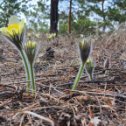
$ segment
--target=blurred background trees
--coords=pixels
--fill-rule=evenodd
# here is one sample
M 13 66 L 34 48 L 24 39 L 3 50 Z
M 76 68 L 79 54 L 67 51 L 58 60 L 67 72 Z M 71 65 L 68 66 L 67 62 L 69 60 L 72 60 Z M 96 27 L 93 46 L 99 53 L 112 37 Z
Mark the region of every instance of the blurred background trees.
M 0 26 L 4 26 L 5 24 L 5 27 L 8 23 L 8 19 L 9 19 L 11 15 L 15 15 L 16 13 L 20 11 L 20 4 L 22 3 L 17 0 L 3 0 L 2 2 L 1 0 L 0 6 L 1 4 L 0 9 Z
M 118 27 L 118 25 L 126 21 L 126 0 L 35 0 L 37 1 L 31 0 L 32 1 L 26 0 L 1 0 L 0 3 L 0 27 L 5 26 L 7 25 L 10 15 L 17 15 L 21 17 L 21 18 L 25 16 L 27 20 L 28 24 L 29 27 L 36 31 L 47 32 L 52 32 L 67 33 L 86 34 L 96 34 L 96 31 L 100 33 L 101 32 L 113 31 L 114 29 Z

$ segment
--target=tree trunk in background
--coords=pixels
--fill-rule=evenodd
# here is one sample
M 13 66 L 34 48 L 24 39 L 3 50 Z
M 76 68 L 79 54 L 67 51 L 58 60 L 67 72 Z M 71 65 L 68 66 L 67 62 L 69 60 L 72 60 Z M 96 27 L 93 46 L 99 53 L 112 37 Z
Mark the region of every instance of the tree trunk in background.
M 58 4 L 59 0 L 51 0 L 51 4 L 50 15 L 50 33 L 57 33 L 58 31 L 57 27 L 58 25 Z
M 71 15 L 72 9 L 72 0 L 70 0 L 69 11 L 68 24 L 68 32 L 71 33 L 71 21 L 72 13 Z
M 106 22 L 106 18 L 104 10 L 104 4 L 105 0 L 102 0 L 102 7 L 103 19 L 104 24 L 105 22 Z M 103 32 L 105 32 L 106 28 L 106 24 L 105 23 L 103 27 Z

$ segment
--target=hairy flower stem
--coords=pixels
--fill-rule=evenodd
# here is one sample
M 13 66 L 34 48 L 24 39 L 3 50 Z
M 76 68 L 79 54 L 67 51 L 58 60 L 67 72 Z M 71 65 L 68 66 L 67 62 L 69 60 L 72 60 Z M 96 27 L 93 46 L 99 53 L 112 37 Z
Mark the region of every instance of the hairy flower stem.
M 93 81 L 93 79 L 92 75 L 89 75 L 90 82 L 92 79 Z
M 36 91 L 35 78 L 34 69 L 33 64 L 30 64 L 30 71 L 31 83 L 32 89 L 32 93 L 34 96 Z
M 76 77 L 74 83 L 72 87 L 72 90 L 75 90 L 77 86 L 79 81 L 84 69 L 85 63 L 82 63 L 80 67 Z
M 30 76 L 29 63 L 27 56 L 24 50 L 22 50 L 24 49 L 20 50 L 20 52 L 23 62 L 25 70 L 27 82 L 27 84 L 26 90 L 29 94 L 30 90 L 30 80 L 31 82 Z

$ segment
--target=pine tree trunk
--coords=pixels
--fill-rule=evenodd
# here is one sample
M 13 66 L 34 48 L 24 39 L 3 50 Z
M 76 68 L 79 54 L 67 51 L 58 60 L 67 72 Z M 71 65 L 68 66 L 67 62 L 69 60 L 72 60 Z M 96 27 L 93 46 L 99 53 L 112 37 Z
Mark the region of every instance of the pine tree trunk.
M 71 16 L 72 8 L 72 0 L 70 0 L 69 12 L 68 23 L 68 32 L 71 33 L 71 20 L 72 14 Z
M 58 28 L 58 4 L 59 0 L 51 0 L 51 4 L 50 15 L 50 33 L 57 33 L 58 31 L 57 26 Z
M 105 23 L 106 21 L 106 19 L 104 9 L 104 4 L 105 0 L 102 0 L 102 8 L 103 18 L 103 22 Z M 105 32 L 106 28 L 106 24 L 105 24 L 104 23 L 103 29 L 103 32 Z

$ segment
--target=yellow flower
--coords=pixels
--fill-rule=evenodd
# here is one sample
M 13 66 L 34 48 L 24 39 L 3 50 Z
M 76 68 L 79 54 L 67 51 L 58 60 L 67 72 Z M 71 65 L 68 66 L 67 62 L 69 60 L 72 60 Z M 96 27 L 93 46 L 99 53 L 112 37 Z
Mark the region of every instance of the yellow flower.
M 18 23 L 10 24 L 9 23 L 8 27 L 4 27 L 0 29 L 0 30 L 4 35 L 8 36 L 21 35 L 22 31 L 23 32 L 25 24 L 23 20 Z
M 23 43 L 25 39 L 25 29 L 24 31 L 25 27 L 25 23 L 23 19 L 22 21 L 21 21 L 17 23 L 18 22 L 11 24 L 10 24 L 6 27 L 1 28 L 0 31 L 5 38 L 7 39 L 17 47 L 17 49 L 21 50 L 23 46 Z

